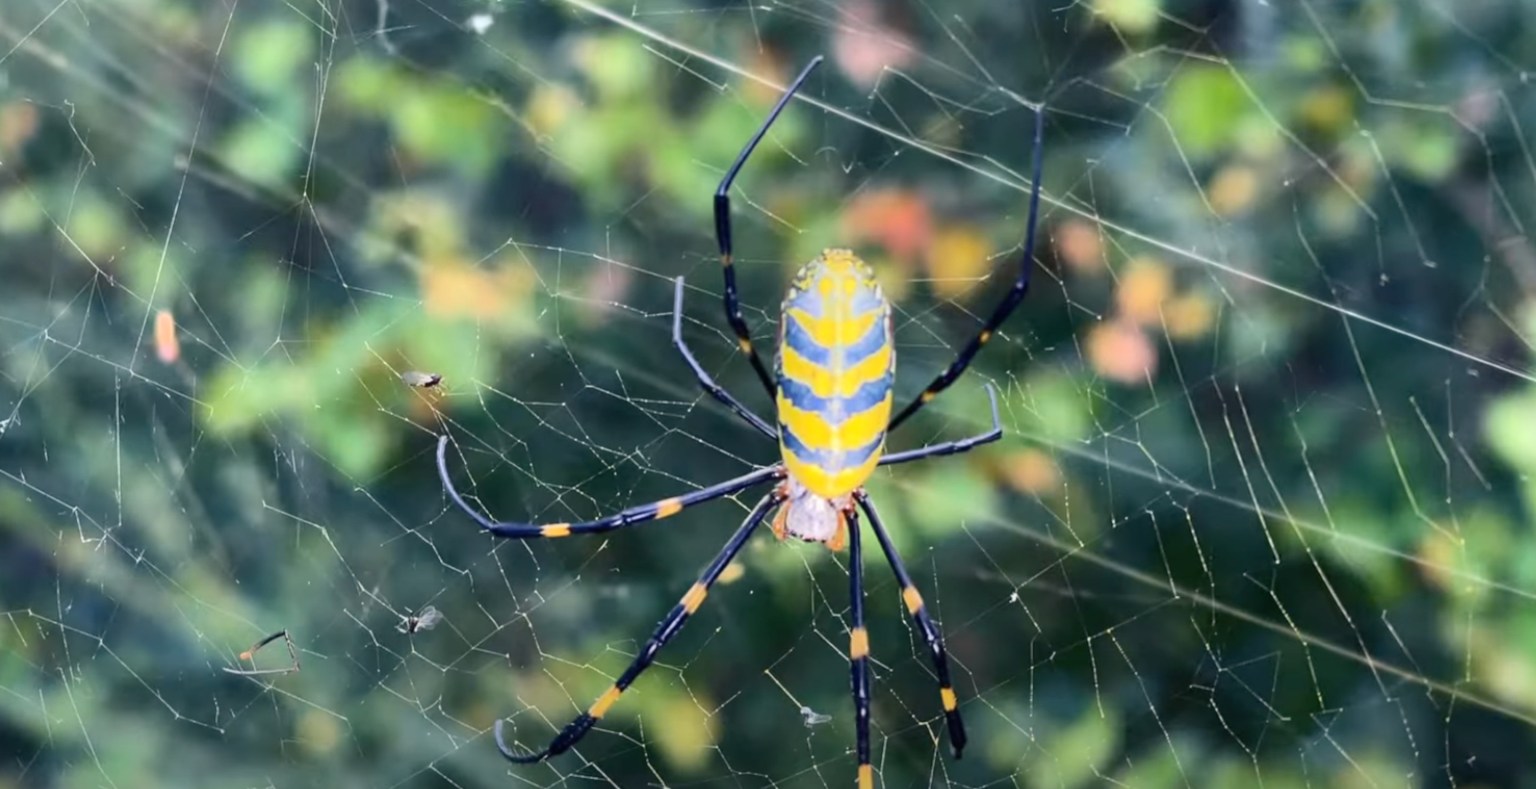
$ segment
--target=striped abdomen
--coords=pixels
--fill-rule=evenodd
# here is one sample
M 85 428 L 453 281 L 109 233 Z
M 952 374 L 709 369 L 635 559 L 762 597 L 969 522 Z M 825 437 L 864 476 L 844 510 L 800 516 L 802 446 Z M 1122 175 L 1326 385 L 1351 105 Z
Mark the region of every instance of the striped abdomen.
M 830 499 L 852 492 L 870 476 L 882 453 L 890 413 L 894 363 L 890 308 L 868 267 L 848 250 L 828 250 L 800 269 L 783 304 L 777 372 L 778 385 L 777 408 L 783 458 L 790 475 L 813 494 Z

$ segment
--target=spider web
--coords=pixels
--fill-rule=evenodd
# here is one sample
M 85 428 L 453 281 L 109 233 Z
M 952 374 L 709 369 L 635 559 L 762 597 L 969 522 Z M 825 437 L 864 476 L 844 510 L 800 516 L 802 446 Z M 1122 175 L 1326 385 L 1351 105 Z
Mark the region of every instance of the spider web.
M 963 761 L 950 760 L 929 660 L 879 556 L 865 556 L 874 673 L 873 758 L 881 786 L 1511 786 L 1536 780 L 1524 751 L 1536 725 L 1536 557 L 1526 545 L 1536 501 L 1536 254 L 1524 228 L 1535 201 L 1528 17 L 1516 3 L 1367 2 L 793 3 L 347 1 L 9 0 L 0 14 L 0 234 L 6 259 L 0 385 L 0 786 L 851 785 L 854 729 L 847 673 L 847 555 L 756 536 L 682 633 L 578 748 L 542 766 L 507 766 L 488 733 L 499 718 L 520 747 L 539 748 L 610 684 L 755 500 L 750 492 L 635 529 L 567 540 L 491 541 L 443 497 L 431 454 L 444 431 L 458 485 L 494 517 L 569 522 L 694 489 L 774 461 L 775 447 L 698 390 L 670 346 L 672 278 L 687 276 L 684 334 L 711 373 L 764 416 L 771 410 L 721 317 L 709 197 L 724 168 L 798 66 L 818 51 L 830 56 L 742 174 L 735 195 L 736 246 L 749 323 L 767 348 L 789 272 L 825 246 L 856 245 L 896 303 L 900 393 L 911 397 L 969 339 L 1013 275 L 1024 232 L 1033 106 L 1048 105 L 1043 215 L 1030 297 L 962 380 L 891 439 L 898 450 L 986 429 L 985 381 L 1001 392 L 1005 439 L 975 452 L 882 471 L 868 485 L 946 636 L 972 744 Z M 412 371 L 442 375 L 437 387 L 407 386 Z

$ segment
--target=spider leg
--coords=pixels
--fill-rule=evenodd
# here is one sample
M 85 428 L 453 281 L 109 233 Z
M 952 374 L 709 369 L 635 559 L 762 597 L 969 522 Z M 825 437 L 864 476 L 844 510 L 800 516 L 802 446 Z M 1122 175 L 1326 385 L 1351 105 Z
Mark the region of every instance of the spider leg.
M 868 518 L 870 526 L 877 538 L 902 589 L 903 600 L 927 644 L 940 687 L 941 702 L 948 728 L 952 752 L 956 759 L 960 759 L 967 739 L 958 705 L 958 700 L 951 681 L 946 651 L 938 628 L 926 611 L 924 603 L 868 496 L 861 490 L 853 495 Z
M 992 442 L 1001 438 L 1002 432 L 995 388 L 989 383 L 985 387 L 990 399 L 992 418 L 992 428 L 985 432 L 968 438 L 926 446 L 911 450 L 884 455 L 879 461 L 879 465 L 888 465 L 904 463 L 929 457 L 947 455 L 965 452 L 979 445 Z
M 874 785 L 869 734 L 871 701 L 869 659 L 870 650 L 868 634 L 865 624 L 863 601 L 864 597 L 860 532 L 857 512 L 851 510 L 847 513 L 849 554 L 851 632 L 849 652 L 852 692 L 854 698 L 858 765 L 858 789 L 873 789 Z
M 673 343 L 693 372 L 700 386 L 709 394 L 728 407 L 757 430 L 773 440 L 778 441 L 778 432 L 715 382 L 697 361 L 682 337 L 682 325 L 684 290 L 684 277 L 680 276 L 675 279 L 674 316 L 672 332 Z
M 707 567 L 698 580 L 683 596 L 658 626 L 634 660 L 609 689 L 605 692 L 583 713 L 567 724 L 544 750 L 519 756 L 508 745 L 503 736 L 504 721 L 499 719 L 495 725 L 496 745 L 506 759 L 518 763 L 534 763 L 560 754 L 570 749 L 602 718 L 625 690 L 650 666 L 661 649 L 678 633 L 685 622 L 703 603 L 712 585 L 744 545 L 771 509 L 782 501 L 783 495 L 775 491 L 766 495 L 749 514 L 740 527 Z
M 776 387 L 773 377 L 754 347 L 741 310 L 734 269 L 729 194 L 732 184 L 745 163 L 773 123 L 810 74 L 824 59 L 818 55 L 810 61 L 771 110 L 763 123 L 742 149 L 717 188 L 714 199 L 715 224 L 724 278 L 724 305 L 727 319 L 736 335 L 741 351 L 746 354 L 770 397 L 774 396 Z
M 1036 108 L 1032 170 L 1033 185 L 1030 198 L 1026 236 L 1018 275 L 1010 291 L 998 305 L 981 330 L 960 352 L 947 368 L 916 398 L 892 418 L 887 429 L 893 430 L 950 385 L 962 374 L 981 348 L 991 339 L 998 328 L 1022 301 L 1028 292 L 1033 263 L 1043 165 L 1043 141 L 1044 105 Z
M 453 484 L 446 463 L 448 436 L 443 434 L 439 441 L 437 452 L 437 466 L 443 486 L 452 501 L 487 532 L 497 537 L 518 539 L 566 537 L 570 535 L 603 532 L 642 522 L 670 517 L 689 506 L 717 499 L 782 476 L 784 472 L 782 466 L 769 466 L 712 486 L 647 504 L 628 508 L 608 517 L 586 522 L 573 523 L 535 524 L 493 521 L 469 506 Z

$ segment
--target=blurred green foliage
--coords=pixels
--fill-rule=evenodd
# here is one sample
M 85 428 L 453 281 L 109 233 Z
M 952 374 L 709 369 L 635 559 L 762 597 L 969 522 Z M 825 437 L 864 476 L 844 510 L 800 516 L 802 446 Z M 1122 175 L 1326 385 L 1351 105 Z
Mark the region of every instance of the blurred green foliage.
M 494 543 L 445 501 L 431 455 L 445 431 L 454 479 L 495 516 L 544 522 L 589 518 L 773 463 L 776 448 L 697 390 L 670 343 L 673 277 L 687 277 L 684 334 L 710 371 L 762 415 L 770 408 L 721 319 L 711 208 L 717 180 L 773 102 L 779 85 L 816 52 L 831 56 L 805 92 L 840 112 L 793 104 L 744 170 L 733 195 L 738 269 L 753 331 L 766 348 L 789 273 L 825 246 L 856 245 L 895 302 L 902 393 L 911 395 L 951 358 L 1010 280 L 1023 237 L 1032 102 L 1046 101 L 1045 210 L 1029 299 L 965 379 L 890 441 L 899 450 L 987 429 L 986 380 L 1001 390 L 1006 438 L 980 451 L 878 473 L 868 486 L 946 633 L 974 746 L 963 762 L 949 761 L 927 659 L 879 557 L 866 555 L 880 786 L 1525 786 L 1536 781 L 1527 753 L 1536 730 L 1536 255 L 1523 229 L 1536 202 L 1528 13 L 1517 3 L 1099 0 L 1084 4 L 832 4 L 356 2 L 207 4 L 174 0 L 15 0 L 0 10 L 0 228 L 6 287 L 0 298 L 0 728 L 1 786 L 491 786 L 508 782 L 821 786 L 853 782 L 853 725 L 846 667 L 847 556 L 759 535 L 674 645 L 577 750 L 541 767 L 508 767 L 489 741 L 493 722 L 535 748 L 607 687 L 751 502 L 745 497 L 602 538 Z M 224 673 L 252 643 L 279 628 L 294 634 L 303 669 L 253 678 Z M 447 616 L 438 628 L 409 635 L 398 626 L 429 602 Z M 406 387 L 410 369 L 443 375 L 440 388 Z M 282 666 L 281 641 L 256 656 L 261 668 Z M 802 705 L 833 719 L 808 726 Z

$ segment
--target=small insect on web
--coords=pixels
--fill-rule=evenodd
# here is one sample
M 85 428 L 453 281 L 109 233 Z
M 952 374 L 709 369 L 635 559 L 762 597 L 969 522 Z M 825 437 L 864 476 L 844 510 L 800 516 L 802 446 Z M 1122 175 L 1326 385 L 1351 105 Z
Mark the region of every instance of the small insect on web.
M 411 370 L 400 374 L 401 380 L 412 388 L 429 389 L 436 387 L 440 384 L 443 378 L 441 374 Z
M 411 635 L 432 629 L 444 618 L 442 613 L 433 606 L 428 605 L 417 614 L 402 617 L 402 621 L 397 627 L 397 631 Z
M 799 710 L 804 719 L 804 723 L 807 728 L 827 723 L 832 720 L 832 716 L 828 714 L 822 714 L 816 712 L 808 706 L 801 706 Z
M 900 587 L 903 602 L 928 647 L 954 757 L 959 759 L 967 740 L 943 640 L 863 485 L 876 467 L 965 452 L 1002 436 L 995 389 L 987 384 L 993 426 L 975 437 L 885 454 L 885 436 L 955 382 L 1028 292 L 1038 216 L 1042 162 L 1043 107 L 1035 107 L 1032 192 L 1020 267 L 1011 288 L 980 330 L 922 393 L 891 418 L 895 357 L 890 306 L 868 266 L 849 250 L 829 249 L 813 259 L 796 274 L 783 305 L 777 360 L 771 373 L 756 351 L 742 315 L 733 264 L 729 194 L 735 178 L 771 125 L 822 60 L 818 55 L 801 71 L 729 167 L 714 196 L 715 224 L 724 280 L 723 300 L 727 321 L 776 409 L 777 425 L 770 425 L 715 382 L 701 366 L 682 338 L 684 279 L 675 279 L 672 342 L 703 390 L 780 447 L 781 462 L 693 492 L 627 508 L 614 515 L 587 522 L 540 524 L 493 521 L 470 506 L 454 486 L 447 464 L 448 434 L 439 437 L 436 459 L 444 490 L 455 505 L 493 536 L 512 539 L 555 538 L 606 532 L 673 516 L 685 508 L 766 484 L 774 483 L 696 581 L 660 623 L 628 667 L 590 707 L 564 727 L 543 750 L 519 754 L 506 743 L 503 719 L 495 723 L 495 741 L 504 758 L 521 764 L 541 761 L 569 750 L 597 724 L 706 600 L 707 594 L 759 526 L 776 512 L 771 528 L 775 536 L 825 544 L 832 550 L 849 549 L 851 681 L 855 710 L 859 789 L 874 789 L 870 741 L 870 641 L 864 622 L 860 512 L 864 515 Z M 822 717 L 802 707 L 808 726 Z

